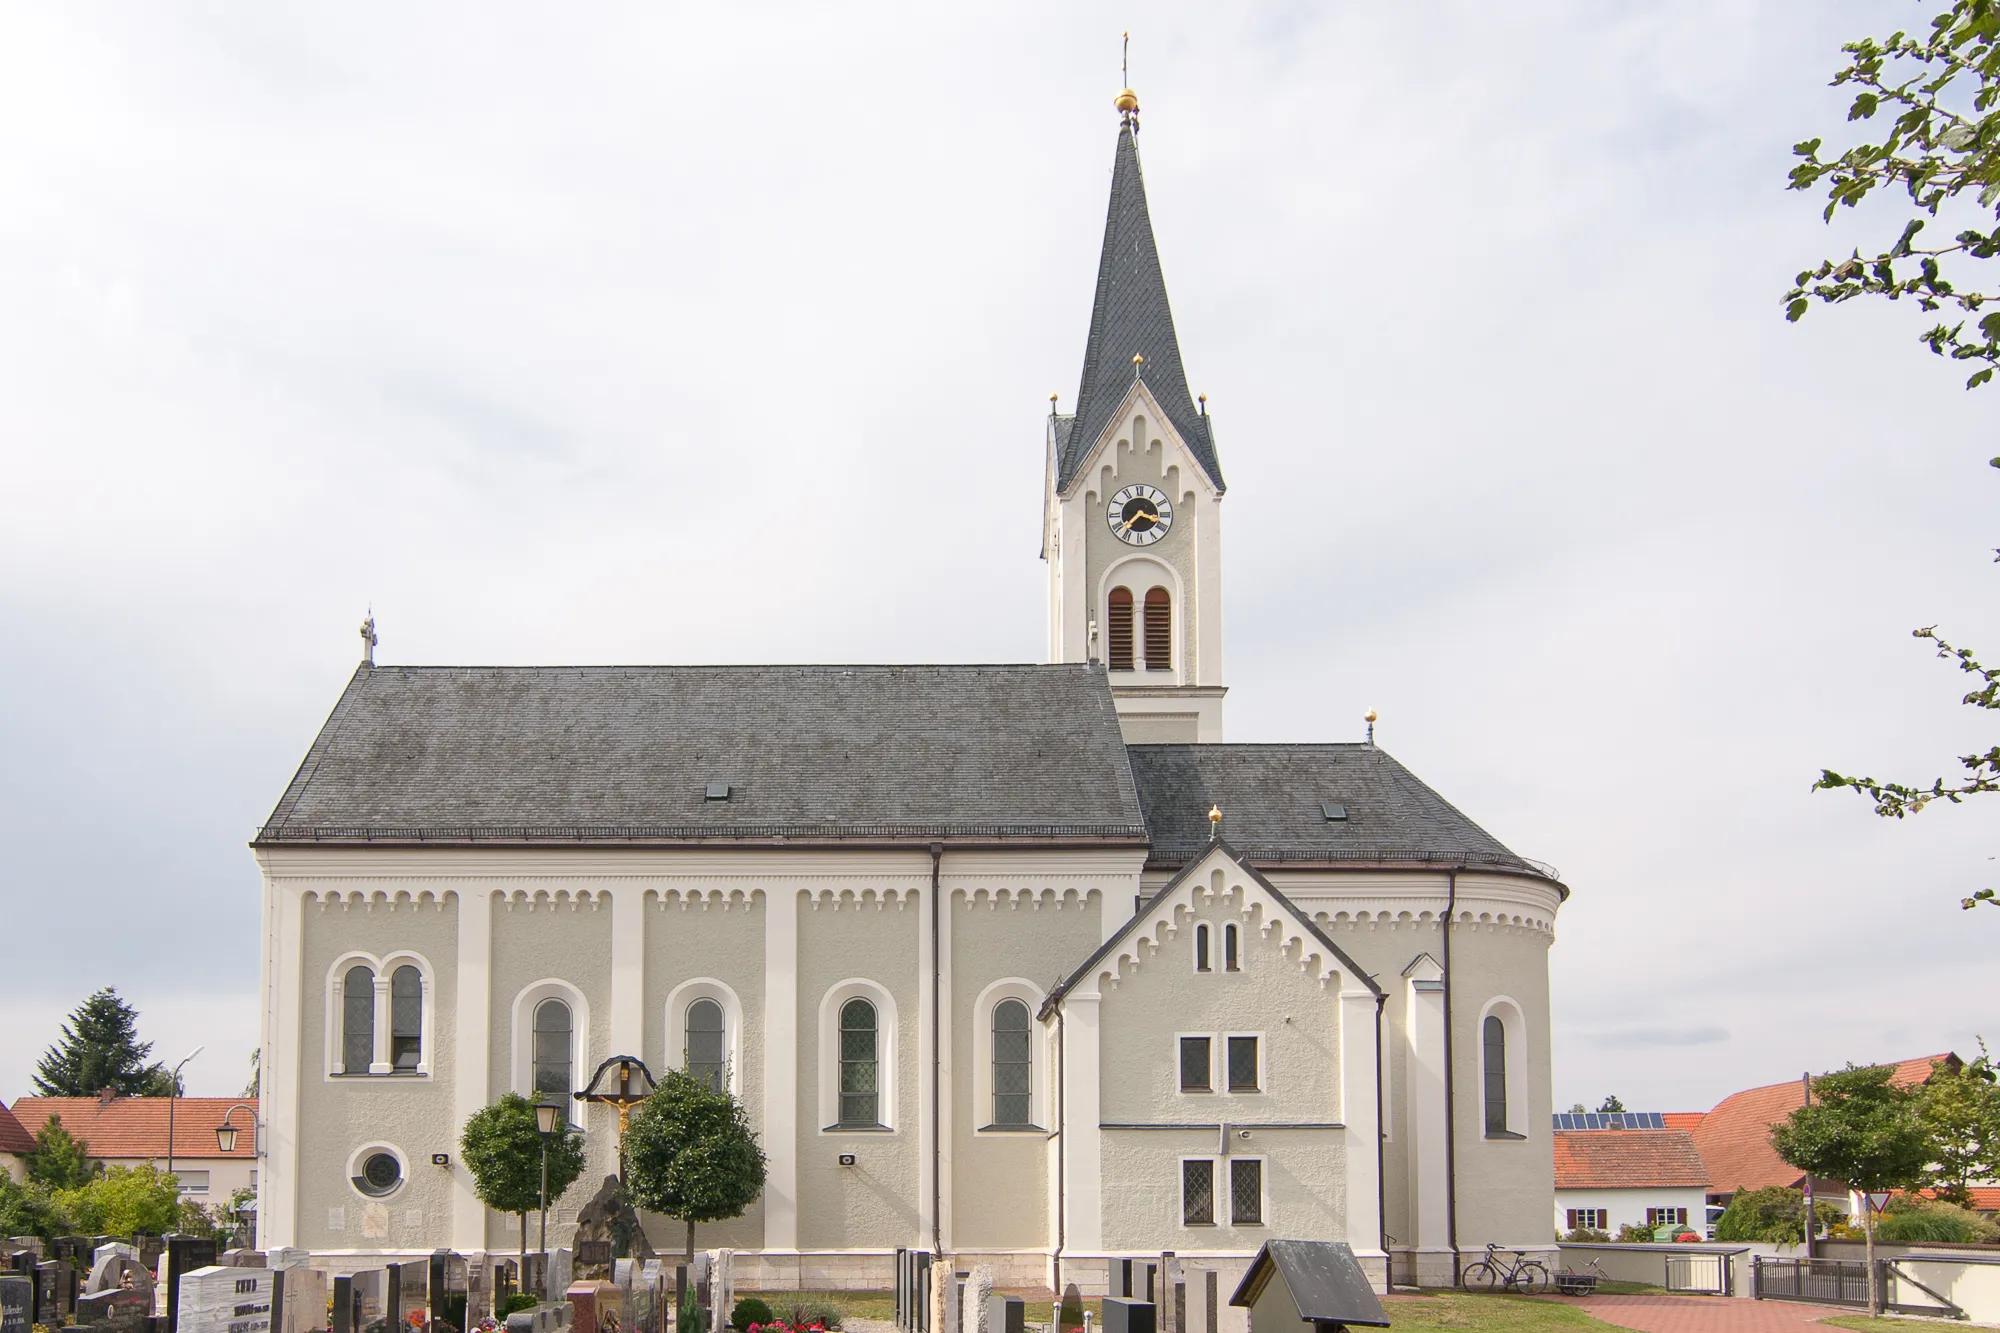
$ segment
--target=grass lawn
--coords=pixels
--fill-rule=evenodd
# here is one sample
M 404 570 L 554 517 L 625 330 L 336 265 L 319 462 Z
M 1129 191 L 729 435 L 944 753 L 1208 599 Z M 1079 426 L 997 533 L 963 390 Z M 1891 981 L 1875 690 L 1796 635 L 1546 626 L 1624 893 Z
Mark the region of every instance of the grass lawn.
M 1384 1304 L 1394 1330 L 1440 1329 L 1477 1333 L 1565 1333 L 1572 1330 L 1607 1330 L 1613 1328 L 1573 1307 L 1529 1297 L 1437 1291 L 1414 1297 L 1388 1300 Z
M 1944 1321 L 1906 1318 L 1871 1318 L 1865 1315 L 1850 1315 L 1831 1318 L 1821 1321 L 1826 1325 L 1843 1329 L 1859 1330 L 1863 1333 L 1882 1333 L 1886 1330 L 1894 1330 L 1898 1333 L 1911 1333 L 1911 1329 L 1920 1328 L 1928 1324 L 1942 1323 Z

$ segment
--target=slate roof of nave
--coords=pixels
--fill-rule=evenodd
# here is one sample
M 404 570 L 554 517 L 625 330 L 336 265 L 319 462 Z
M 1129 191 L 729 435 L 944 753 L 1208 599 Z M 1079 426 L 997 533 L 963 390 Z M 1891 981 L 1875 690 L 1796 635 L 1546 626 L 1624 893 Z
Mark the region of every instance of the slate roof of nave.
M 1075 417 L 1057 417 L 1052 442 L 1057 468 L 1057 490 L 1066 488 L 1130 388 L 1134 377 L 1133 355 L 1143 356 L 1140 375 L 1217 489 L 1224 485 L 1209 420 L 1197 407 L 1188 387 L 1152 227 L 1134 131 L 1128 123 L 1119 130 L 1107 220 Z
M 942 837 L 1142 843 L 1144 824 L 1103 670 L 1078 666 L 362 667 L 354 674 L 257 843 L 395 841 L 614 841 L 786 838 L 925 840 Z M 727 800 L 704 799 L 710 782 L 730 784 Z
M 1354 744 L 1135 744 L 1127 747 L 1152 843 L 1151 864 L 1175 867 L 1199 855 L 1210 843 L 1209 809 L 1223 811 L 1222 834 L 1250 861 L 1268 866 L 1286 861 L 1450 863 L 1543 874 L 1542 869 L 1512 852 L 1378 747 Z M 1328 820 L 1322 804 L 1345 807 L 1345 819 Z

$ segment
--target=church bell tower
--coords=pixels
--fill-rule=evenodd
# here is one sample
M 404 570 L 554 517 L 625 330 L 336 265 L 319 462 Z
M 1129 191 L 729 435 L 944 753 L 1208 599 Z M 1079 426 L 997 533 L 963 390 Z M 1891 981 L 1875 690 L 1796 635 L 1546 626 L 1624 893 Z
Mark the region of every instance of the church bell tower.
M 1048 418 L 1043 557 L 1049 568 L 1049 653 L 1053 662 L 1099 662 L 1106 668 L 1127 742 L 1220 742 L 1223 738 L 1220 505 L 1225 489 L 1205 397 L 1195 400 L 1188 388 L 1151 224 L 1136 140 L 1139 128 L 1137 95 L 1126 87 L 1115 100 L 1120 116 L 1110 201 L 1075 413 Z

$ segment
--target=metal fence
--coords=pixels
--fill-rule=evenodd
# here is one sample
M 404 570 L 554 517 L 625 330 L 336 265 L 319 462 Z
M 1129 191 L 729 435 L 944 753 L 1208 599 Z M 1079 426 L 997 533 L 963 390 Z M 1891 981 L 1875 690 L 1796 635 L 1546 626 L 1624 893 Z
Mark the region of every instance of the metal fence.
M 1790 1260 L 1761 1257 L 1753 1262 L 1753 1296 L 1758 1299 L 1779 1299 L 1843 1305 L 1865 1308 L 1869 1302 L 1869 1276 L 1866 1261 L 1830 1260 Z
M 1670 1292 L 1721 1295 L 1734 1294 L 1731 1255 L 1716 1253 L 1669 1254 L 1665 1259 L 1666 1289 Z

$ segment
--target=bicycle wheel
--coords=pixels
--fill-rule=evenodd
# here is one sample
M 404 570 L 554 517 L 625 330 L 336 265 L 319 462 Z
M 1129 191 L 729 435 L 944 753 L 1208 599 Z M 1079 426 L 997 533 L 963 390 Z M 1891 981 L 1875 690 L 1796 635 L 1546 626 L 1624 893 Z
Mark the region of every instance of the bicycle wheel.
M 1490 1291 L 1501 1283 L 1501 1275 L 1494 1265 L 1486 1261 L 1480 1261 L 1464 1269 L 1461 1275 L 1461 1286 L 1469 1290 Z
M 1547 1292 L 1552 1284 L 1552 1279 L 1547 1269 L 1538 1262 L 1528 1261 L 1521 1264 L 1510 1278 L 1510 1284 L 1522 1290 L 1533 1293 Z

